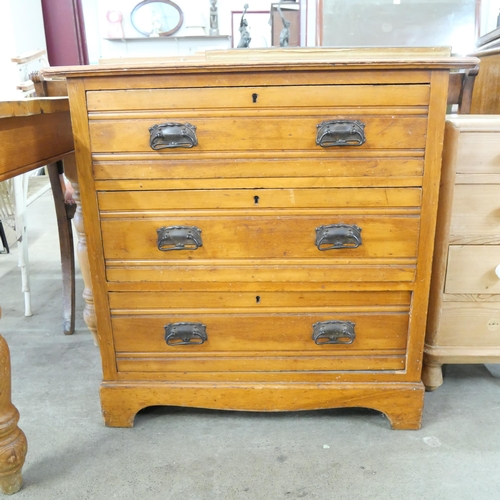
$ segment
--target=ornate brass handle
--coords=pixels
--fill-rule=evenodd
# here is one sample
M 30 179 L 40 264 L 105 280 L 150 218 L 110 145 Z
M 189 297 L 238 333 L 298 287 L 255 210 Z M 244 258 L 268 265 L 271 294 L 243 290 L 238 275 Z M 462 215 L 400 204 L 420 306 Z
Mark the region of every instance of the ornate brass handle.
M 150 136 L 150 147 L 154 150 L 158 150 L 168 148 L 191 148 L 198 145 L 195 126 L 189 123 L 181 124 L 183 123 L 171 123 L 157 124 L 149 128 Z
M 340 223 L 316 228 L 316 239 L 315 243 L 319 250 L 322 251 L 334 249 L 357 248 L 362 244 L 361 232 L 361 228 L 356 225 L 349 225 Z
M 317 131 L 316 144 L 322 147 L 345 146 L 360 146 L 365 143 L 366 139 L 364 132 L 365 124 L 358 120 L 333 120 L 322 122 L 317 125 Z
M 195 250 L 203 245 L 201 235 L 202 230 L 195 226 L 171 226 L 167 227 L 162 227 L 157 230 L 158 237 L 157 246 L 160 251 L 183 250 Z
M 313 325 L 313 331 L 312 338 L 317 345 L 332 344 L 352 344 L 356 337 L 354 327 L 355 327 L 355 323 L 348 321 L 331 320 L 331 321 L 318 322 Z
M 208 340 L 205 325 L 201 323 L 183 322 L 177 323 L 170 323 L 164 327 L 165 329 L 165 340 L 167 344 L 171 346 L 188 345 L 199 345 Z

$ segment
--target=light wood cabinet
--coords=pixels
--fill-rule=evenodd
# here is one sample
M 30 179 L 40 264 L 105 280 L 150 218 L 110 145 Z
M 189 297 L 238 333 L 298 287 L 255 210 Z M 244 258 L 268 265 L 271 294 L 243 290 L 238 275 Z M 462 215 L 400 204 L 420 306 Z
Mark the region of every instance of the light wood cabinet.
M 138 66 L 104 66 L 49 70 L 67 76 L 92 273 L 104 378 L 100 392 L 106 425 L 131 427 L 137 410 L 158 404 L 255 411 L 279 411 L 361 406 L 386 412 L 394 428 L 420 427 L 424 388 L 421 382 L 421 366 L 435 224 L 449 68 L 474 66 L 476 59 L 451 59 L 441 50 L 375 50 L 342 51 L 301 49 L 297 50 L 207 54 L 207 58 Z
M 438 214 L 437 231 L 427 332 L 424 359 L 423 380 L 428 390 L 434 390 L 442 384 L 442 365 L 449 363 L 480 363 L 500 361 L 500 159 L 500 115 L 462 115 L 449 117 L 446 123 L 442 178 Z

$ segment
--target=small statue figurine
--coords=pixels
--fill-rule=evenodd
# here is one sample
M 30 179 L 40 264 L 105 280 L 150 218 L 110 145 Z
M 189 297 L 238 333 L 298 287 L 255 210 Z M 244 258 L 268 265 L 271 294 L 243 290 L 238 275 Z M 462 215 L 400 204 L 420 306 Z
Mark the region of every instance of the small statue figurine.
M 289 22 L 291 21 L 285 20 L 285 19 L 279 4 L 278 3 L 277 9 L 279 13 L 282 20 L 283 26 L 283 27 L 280 33 L 280 47 L 287 47 L 289 44 L 289 40 L 290 32 L 289 28 L 291 23 Z
M 217 1 L 218 0 L 210 0 L 211 5 L 210 8 L 210 36 L 219 36 L 218 22 Z
M 244 17 L 248 8 L 248 4 L 244 4 L 244 11 L 241 18 L 240 25 L 239 29 L 241 37 L 239 42 L 237 48 L 245 48 L 249 47 L 251 40 L 250 34 L 248 30 L 248 22 Z

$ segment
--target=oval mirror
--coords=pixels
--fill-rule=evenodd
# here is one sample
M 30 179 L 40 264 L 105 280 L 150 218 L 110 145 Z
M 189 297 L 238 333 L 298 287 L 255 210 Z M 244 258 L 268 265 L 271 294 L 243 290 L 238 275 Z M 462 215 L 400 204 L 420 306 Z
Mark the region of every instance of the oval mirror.
M 144 0 L 135 6 L 131 13 L 131 22 L 133 26 L 138 32 L 147 37 L 154 36 L 168 36 L 178 31 L 182 24 L 183 20 L 183 13 L 179 6 L 169 0 Z

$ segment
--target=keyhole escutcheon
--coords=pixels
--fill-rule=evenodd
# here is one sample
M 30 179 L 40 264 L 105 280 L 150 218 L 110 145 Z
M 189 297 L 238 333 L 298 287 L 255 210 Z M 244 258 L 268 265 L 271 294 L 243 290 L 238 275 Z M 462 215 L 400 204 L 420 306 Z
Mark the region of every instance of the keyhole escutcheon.
M 257 93 L 253 93 L 252 96 L 253 103 L 256 103 L 257 101 L 258 95 Z
M 259 200 L 260 200 L 259 196 L 255 195 L 254 198 L 254 203 L 255 205 L 259 204 Z

